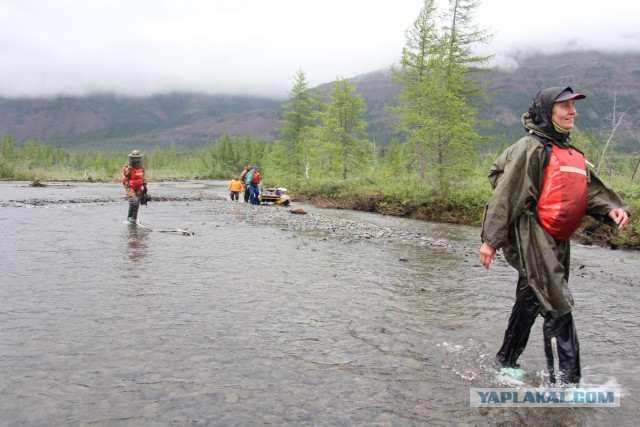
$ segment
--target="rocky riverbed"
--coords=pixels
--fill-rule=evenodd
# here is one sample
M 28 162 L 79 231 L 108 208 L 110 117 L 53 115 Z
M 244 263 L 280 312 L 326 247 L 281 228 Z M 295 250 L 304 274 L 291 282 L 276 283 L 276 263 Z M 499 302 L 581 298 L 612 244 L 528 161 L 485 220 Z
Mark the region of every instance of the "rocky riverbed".
M 479 236 L 477 244 L 454 241 L 438 236 L 366 222 L 324 215 L 317 208 L 315 213 L 294 214 L 301 209 L 296 203 L 288 207 L 269 205 L 252 206 L 241 203 L 235 204 L 226 198 L 207 190 L 183 188 L 178 192 L 152 192 L 150 204 L 167 202 L 206 203 L 214 215 L 225 213 L 233 206 L 251 209 L 253 221 L 260 224 L 276 226 L 296 231 L 314 233 L 324 239 L 338 240 L 347 243 L 364 240 L 379 240 L 390 244 L 399 243 L 447 249 L 451 253 L 465 258 L 465 262 L 478 263 L 477 252 L 479 245 Z M 90 203 L 105 204 L 126 203 L 124 196 L 108 195 L 89 195 L 82 197 L 37 197 L 17 198 L 9 200 L 0 200 L 0 207 L 12 206 L 17 207 L 40 207 L 48 205 L 73 205 Z M 499 251 L 494 263 L 494 267 L 509 267 Z M 74 184 L 62 183 L 44 184 L 44 187 L 73 188 Z M 574 274 L 583 275 L 585 266 L 579 263 L 573 266 Z M 583 238 L 577 244 L 585 243 Z
M 422 233 L 396 229 L 366 222 L 332 217 L 316 213 L 308 213 L 295 205 L 287 207 L 271 205 L 261 205 L 257 206 L 240 204 L 249 209 L 253 209 L 253 220 L 265 224 L 274 224 L 294 230 L 318 232 L 323 234 L 325 239 L 338 239 L 347 242 L 358 240 L 379 239 L 392 243 L 412 243 L 424 246 L 446 248 L 455 253 L 467 256 L 476 254 L 477 248 Z M 125 196 L 109 196 L 105 195 L 67 198 L 53 197 L 33 197 L 4 201 L 0 201 L 0 207 L 12 206 L 17 207 L 40 207 L 48 205 L 73 205 L 91 203 L 105 204 L 126 202 Z M 165 193 L 151 194 L 150 204 L 166 202 L 202 202 L 225 201 L 230 203 L 216 203 L 210 204 L 214 214 L 226 212 L 234 203 L 225 198 L 205 190 L 188 190 L 177 194 Z M 42 187 L 73 187 L 73 184 L 43 184 Z M 301 210 L 301 215 L 296 213 Z

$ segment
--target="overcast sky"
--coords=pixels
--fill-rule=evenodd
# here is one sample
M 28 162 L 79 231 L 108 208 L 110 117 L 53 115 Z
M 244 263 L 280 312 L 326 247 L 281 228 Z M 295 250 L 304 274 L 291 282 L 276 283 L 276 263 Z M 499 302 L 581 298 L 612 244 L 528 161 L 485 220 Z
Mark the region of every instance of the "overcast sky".
M 405 40 L 405 32 L 413 23 L 423 4 L 423 0 L 0 0 L 0 97 L 74 95 L 101 92 L 140 96 L 177 91 L 202 92 L 213 94 L 245 94 L 286 98 L 298 69 L 304 70 L 310 86 L 388 68 L 399 59 Z M 611 51 L 640 51 L 640 1 L 632 0 L 484 0 L 476 15 L 477 24 L 496 33 L 491 44 L 482 48 L 482 53 L 495 54 L 499 64 L 513 64 L 508 58 L 514 52 L 592 49 Z

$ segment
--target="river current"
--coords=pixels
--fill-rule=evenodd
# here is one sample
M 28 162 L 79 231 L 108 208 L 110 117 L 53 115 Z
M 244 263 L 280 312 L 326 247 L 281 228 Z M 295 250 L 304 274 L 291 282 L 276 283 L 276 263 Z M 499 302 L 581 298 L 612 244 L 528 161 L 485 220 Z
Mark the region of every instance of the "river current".
M 349 211 L 323 210 L 295 202 L 290 206 L 254 206 L 228 201 L 225 182 L 150 183 L 150 193 L 160 199 L 140 208 L 141 227 L 125 224 L 127 209 L 120 184 L 57 184 L 35 189 L 22 182 L 0 183 L 0 425 L 65 425 L 384 425 L 496 425 L 637 426 L 640 385 L 639 253 L 573 245 L 571 287 L 576 303 L 574 314 L 580 341 L 584 384 L 621 388 L 620 407 L 520 408 L 476 408 L 470 406 L 470 388 L 506 387 L 511 384 L 493 370 L 491 361 L 500 344 L 515 294 L 516 272 L 501 261 L 487 271 L 478 263 L 479 229 L 431 223 Z M 541 321 L 537 322 L 521 360 L 529 387 L 544 383 L 546 365 L 542 343 Z M 306 209 L 309 226 L 301 227 L 302 217 L 287 212 L 296 206 Z M 182 200 L 179 196 L 189 193 L 208 196 Z M 331 227 L 312 227 L 320 219 Z M 188 228 L 193 236 L 171 231 Z

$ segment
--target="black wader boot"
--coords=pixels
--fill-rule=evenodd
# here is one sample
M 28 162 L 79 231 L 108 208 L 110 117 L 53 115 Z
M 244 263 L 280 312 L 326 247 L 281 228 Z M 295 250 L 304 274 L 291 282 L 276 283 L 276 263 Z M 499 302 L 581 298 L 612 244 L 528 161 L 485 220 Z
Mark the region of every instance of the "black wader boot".
M 543 329 L 545 353 L 551 383 L 579 384 L 581 377 L 581 372 L 579 352 L 579 345 L 575 326 L 571 312 L 564 315 L 556 316 L 546 315 Z
M 127 217 L 127 222 L 131 223 L 134 222 L 133 219 L 133 211 L 134 209 L 131 200 L 129 200 L 128 212 Z
M 507 367 L 514 368 L 519 366 L 515 363 L 526 347 L 530 334 L 530 330 L 541 310 L 541 305 L 532 291 L 525 277 L 519 276 L 516 292 L 516 298 L 504 337 L 503 344 L 496 356 L 496 362 L 503 367 Z
M 139 206 L 139 201 L 130 199 L 129 202 L 128 219 L 127 217 L 128 222 L 133 223 L 137 222 L 137 217 Z

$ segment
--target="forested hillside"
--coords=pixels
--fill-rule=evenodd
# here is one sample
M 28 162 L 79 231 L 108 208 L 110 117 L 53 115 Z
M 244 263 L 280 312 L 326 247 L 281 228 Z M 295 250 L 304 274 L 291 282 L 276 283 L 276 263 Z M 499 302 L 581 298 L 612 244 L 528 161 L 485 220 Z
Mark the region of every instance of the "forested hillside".
M 274 139 L 278 108 L 282 101 L 262 98 L 205 95 L 201 94 L 168 94 L 144 98 L 131 98 L 108 95 L 99 95 L 81 98 L 63 97 L 48 99 L 0 99 L 0 134 L 10 133 L 14 140 L 21 141 L 32 139 L 53 144 L 61 147 L 82 149 L 86 148 L 121 149 L 134 145 L 142 148 L 165 147 L 171 144 L 186 147 L 202 146 L 224 136 L 243 136 L 248 132 L 255 138 L 270 140 Z
M 243 137 L 248 133 L 255 139 L 270 141 L 278 137 L 282 103 L 287 100 L 195 94 L 166 94 L 145 98 L 131 98 L 108 95 L 98 95 L 81 98 L 61 97 L 50 99 L 0 99 L 0 135 L 10 133 L 15 141 L 37 140 L 68 148 L 81 149 L 87 148 L 124 149 L 134 145 L 147 149 L 157 146 L 165 147 L 173 143 L 178 146 L 197 147 L 216 141 L 223 135 Z M 534 93 L 540 88 L 555 85 L 567 85 L 587 94 L 588 99 L 579 105 L 578 129 L 606 138 L 623 113 L 616 135 L 617 148 L 626 151 L 638 150 L 637 124 L 640 120 L 640 55 L 617 55 L 592 52 L 581 52 L 554 56 L 534 56 L 518 59 L 519 67 L 513 70 L 497 69 L 485 76 L 491 98 L 478 101 L 483 107 L 480 119 L 488 123 L 479 131 L 494 144 L 515 139 L 521 135 L 519 120 Z M 395 104 L 400 87 L 392 81 L 390 70 L 382 70 L 348 79 L 365 101 L 367 109 L 363 117 L 368 123 L 369 138 L 380 144 L 387 144 L 394 134 L 393 125 L 394 120 L 384 107 Z M 319 88 L 330 88 L 328 83 Z

